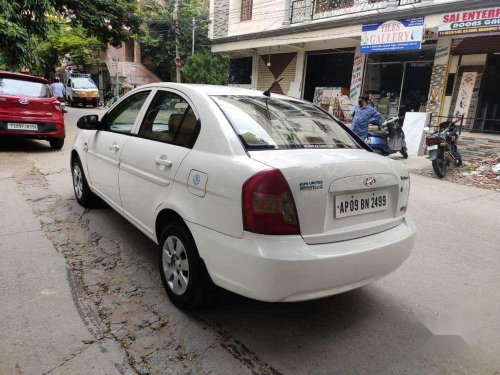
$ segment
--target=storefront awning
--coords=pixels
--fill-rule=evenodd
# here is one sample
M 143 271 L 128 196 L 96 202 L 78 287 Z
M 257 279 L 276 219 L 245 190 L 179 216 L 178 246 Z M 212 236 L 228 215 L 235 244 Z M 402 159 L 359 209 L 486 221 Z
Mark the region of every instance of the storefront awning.
M 500 35 L 493 36 L 486 36 L 480 37 L 468 38 L 462 41 L 456 48 L 452 50 L 452 55 L 462 55 L 479 54 L 500 52 Z

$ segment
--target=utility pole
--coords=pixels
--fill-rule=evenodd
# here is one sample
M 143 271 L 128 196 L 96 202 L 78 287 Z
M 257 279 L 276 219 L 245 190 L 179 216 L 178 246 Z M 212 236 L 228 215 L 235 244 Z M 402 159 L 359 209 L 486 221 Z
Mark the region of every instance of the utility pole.
M 175 51 L 176 55 L 175 59 L 176 71 L 176 82 L 179 83 L 181 82 L 180 63 L 179 47 L 178 32 L 179 32 L 178 27 L 178 0 L 175 0 L 174 7 L 173 17 L 175 30 Z
M 196 20 L 193 16 L 192 21 L 192 55 L 194 55 L 195 47 L 195 30 Z
M 122 48 L 121 47 L 121 43 L 119 46 L 115 46 L 115 55 L 116 71 L 116 75 L 115 94 L 116 98 L 119 98 L 120 93 L 119 82 L 119 71 L 118 73 L 119 65 L 119 53 L 118 49 Z

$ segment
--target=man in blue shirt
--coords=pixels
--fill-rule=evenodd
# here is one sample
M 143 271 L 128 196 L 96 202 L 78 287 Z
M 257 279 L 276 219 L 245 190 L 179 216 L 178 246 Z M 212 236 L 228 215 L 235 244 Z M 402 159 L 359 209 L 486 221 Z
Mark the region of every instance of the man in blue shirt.
M 366 140 L 368 132 L 368 125 L 371 123 L 378 124 L 381 118 L 381 114 L 375 110 L 372 106 L 368 105 L 369 98 L 368 95 L 363 95 L 359 97 L 358 102 L 359 105 L 354 109 L 353 116 L 352 128 L 353 132 L 357 134 L 362 140 Z
M 50 86 L 53 92 L 53 96 L 59 99 L 60 98 L 64 98 L 65 93 L 65 89 L 64 85 L 60 82 L 59 78 L 56 77 L 54 81 Z

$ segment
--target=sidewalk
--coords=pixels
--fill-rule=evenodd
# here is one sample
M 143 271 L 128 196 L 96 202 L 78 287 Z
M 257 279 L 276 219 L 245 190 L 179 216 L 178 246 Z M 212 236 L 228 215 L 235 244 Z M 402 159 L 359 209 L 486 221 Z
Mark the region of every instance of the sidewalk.
M 417 170 L 428 169 L 432 170 L 432 165 L 430 160 L 429 160 L 427 155 L 419 156 L 411 156 L 407 159 L 404 159 L 398 154 L 390 156 L 390 157 L 396 160 L 398 160 L 402 161 L 410 172 L 413 171 Z
M 84 323 L 76 306 L 90 308 L 84 301 L 75 301 L 79 299 L 76 283 L 72 282 L 71 272 L 66 266 L 65 258 L 57 252 L 41 230 L 40 223 L 34 216 L 23 196 L 17 191 L 14 177 L 4 172 L 0 172 L 0 329 L 2 335 L 0 342 L 0 374 L 130 374 L 134 373 L 128 364 L 126 356 L 119 344 L 105 336 L 105 332 L 91 334 Z

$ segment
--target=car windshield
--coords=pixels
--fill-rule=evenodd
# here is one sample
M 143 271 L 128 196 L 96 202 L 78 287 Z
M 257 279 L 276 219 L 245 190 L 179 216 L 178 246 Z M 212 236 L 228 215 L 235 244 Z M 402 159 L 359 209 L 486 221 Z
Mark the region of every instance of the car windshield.
M 244 144 L 247 150 L 309 148 L 360 148 L 357 144 L 345 130 L 330 116 L 314 106 L 300 101 L 287 99 L 244 96 L 214 96 L 212 97 L 222 110 Z
M 31 81 L 14 79 L 10 78 L 4 78 L 0 77 L 0 94 L 40 98 L 47 98 L 52 96 L 48 85 L 43 83 Z
M 85 78 L 79 78 L 77 79 L 73 79 L 73 85 L 75 89 L 95 89 L 96 87 L 94 83 L 90 80 Z

